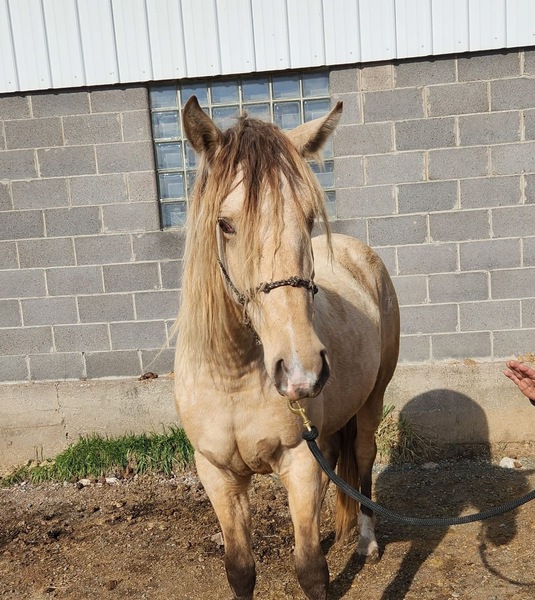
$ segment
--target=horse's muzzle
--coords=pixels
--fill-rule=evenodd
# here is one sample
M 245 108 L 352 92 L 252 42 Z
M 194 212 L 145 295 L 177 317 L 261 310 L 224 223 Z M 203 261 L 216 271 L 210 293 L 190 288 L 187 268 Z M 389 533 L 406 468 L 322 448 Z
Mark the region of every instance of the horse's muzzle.
M 279 393 L 291 400 L 297 400 L 309 397 L 315 397 L 321 392 L 330 375 L 330 368 L 326 352 L 324 349 L 320 351 L 316 369 L 305 370 L 299 362 L 295 361 L 289 365 L 282 357 L 274 362 L 273 374 L 272 379 Z

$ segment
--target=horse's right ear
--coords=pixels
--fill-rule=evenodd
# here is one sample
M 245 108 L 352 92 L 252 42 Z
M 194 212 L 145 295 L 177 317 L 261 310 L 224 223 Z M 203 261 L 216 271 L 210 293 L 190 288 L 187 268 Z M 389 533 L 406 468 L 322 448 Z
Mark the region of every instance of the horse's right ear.
M 185 133 L 188 140 L 195 151 L 199 154 L 205 155 L 209 162 L 212 159 L 221 143 L 222 135 L 220 131 L 209 116 L 203 111 L 198 102 L 196 96 L 192 96 L 186 103 L 183 110 L 183 124 Z

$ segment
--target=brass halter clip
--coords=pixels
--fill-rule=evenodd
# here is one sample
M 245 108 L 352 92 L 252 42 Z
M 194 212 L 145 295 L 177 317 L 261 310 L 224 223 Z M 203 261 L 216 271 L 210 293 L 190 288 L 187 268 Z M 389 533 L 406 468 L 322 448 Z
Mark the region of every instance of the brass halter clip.
M 303 421 L 303 425 L 308 431 L 312 430 L 311 422 L 306 415 L 305 408 L 300 405 L 299 400 L 291 400 L 289 398 L 287 403 L 289 409 L 292 413 L 301 417 Z

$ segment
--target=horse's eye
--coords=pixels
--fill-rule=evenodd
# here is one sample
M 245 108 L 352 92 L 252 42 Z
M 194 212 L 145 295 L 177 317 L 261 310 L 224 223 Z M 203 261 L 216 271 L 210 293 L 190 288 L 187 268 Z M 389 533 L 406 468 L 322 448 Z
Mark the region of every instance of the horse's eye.
M 219 227 L 223 233 L 230 235 L 234 234 L 236 233 L 234 228 L 229 222 L 222 218 L 220 218 L 219 220 L 218 218 L 218 223 Z

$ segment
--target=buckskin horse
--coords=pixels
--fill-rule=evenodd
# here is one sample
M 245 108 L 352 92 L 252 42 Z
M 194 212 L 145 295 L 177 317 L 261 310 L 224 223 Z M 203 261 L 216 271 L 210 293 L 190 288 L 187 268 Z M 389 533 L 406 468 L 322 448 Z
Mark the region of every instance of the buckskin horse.
M 277 473 L 286 489 L 295 535 L 295 566 L 299 582 L 308 600 L 325 600 L 330 579 L 326 560 L 320 548 L 320 509 L 328 482 L 302 439 L 302 420 L 287 409 L 287 402 L 300 401 L 319 433 L 318 443 L 329 461 L 348 482 L 370 497 L 376 448 L 374 436 L 382 415 L 383 395 L 396 367 L 399 342 L 399 309 L 393 285 L 381 259 L 371 248 L 354 238 L 330 233 L 321 188 L 306 159 L 316 158 L 337 124 L 343 108 L 340 102 L 325 117 L 311 121 L 285 133 L 274 125 L 242 116 L 234 127 L 221 132 L 192 96 L 182 110 L 186 137 L 200 158 L 193 198 L 189 206 L 181 304 L 176 326 L 178 332 L 175 365 L 175 398 L 181 422 L 194 448 L 197 472 L 220 522 L 224 541 L 226 574 L 235 599 L 252 599 L 256 576 L 251 541 L 251 518 L 247 490 L 253 474 Z M 372 512 L 339 493 L 336 522 L 337 539 L 345 536 L 359 520 L 358 552 L 368 558 L 378 557 Z M 322 219 L 326 234 L 312 237 L 313 224 Z

